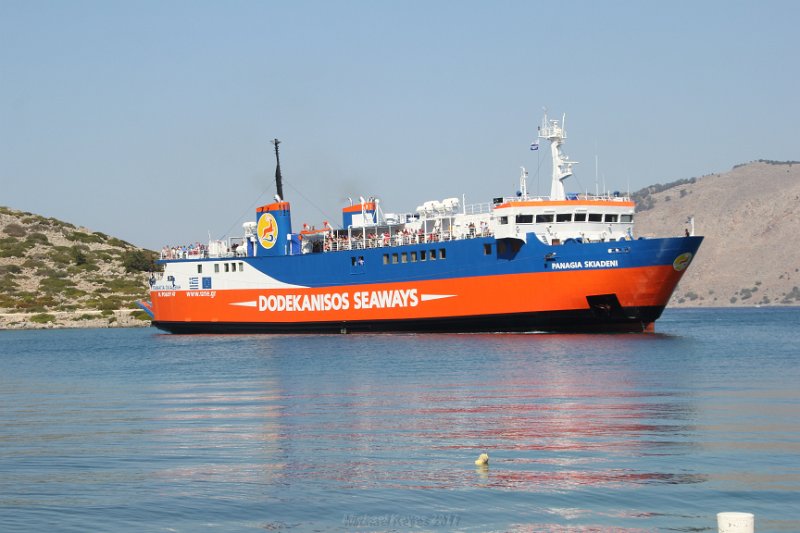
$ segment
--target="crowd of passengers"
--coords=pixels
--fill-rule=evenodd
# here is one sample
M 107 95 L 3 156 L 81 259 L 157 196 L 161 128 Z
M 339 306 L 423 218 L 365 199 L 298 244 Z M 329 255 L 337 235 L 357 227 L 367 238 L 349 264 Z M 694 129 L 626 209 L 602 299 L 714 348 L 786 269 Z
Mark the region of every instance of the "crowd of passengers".
M 177 259 L 198 258 L 207 257 L 207 247 L 201 243 L 195 243 L 195 244 L 179 246 L 164 246 L 161 251 L 161 259 Z
M 330 232 L 326 237 L 324 243 L 324 251 L 347 250 L 361 248 L 374 248 L 401 245 L 420 244 L 450 240 L 453 238 L 449 232 L 440 232 L 424 233 L 422 227 L 415 232 L 407 229 L 392 234 L 388 232 L 378 233 L 372 232 L 367 234 L 366 240 L 359 236 L 350 237 L 346 236 L 337 236 Z M 490 232 L 488 224 L 482 221 L 479 228 L 471 222 L 468 227 L 468 237 L 489 236 Z

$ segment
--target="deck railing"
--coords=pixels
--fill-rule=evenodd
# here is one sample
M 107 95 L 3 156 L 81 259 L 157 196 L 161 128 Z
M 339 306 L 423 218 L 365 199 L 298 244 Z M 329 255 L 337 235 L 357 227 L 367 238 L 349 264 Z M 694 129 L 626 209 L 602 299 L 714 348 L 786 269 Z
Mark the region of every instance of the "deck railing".
M 379 235 L 369 234 L 365 237 L 361 235 L 354 235 L 350 237 L 338 237 L 332 232 L 324 238 L 322 247 L 304 253 L 334 252 L 433 243 L 480 237 L 490 237 L 494 235 L 487 226 L 483 230 L 470 228 L 469 232 L 462 234 L 456 234 L 446 231 L 423 233 L 398 233 L 390 235 L 386 234 Z M 161 252 L 160 259 L 165 260 L 191 260 L 215 258 L 244 257 L 245 245 L 240 245 L 236 247 L 210 251 L 209 247 L 204 246 L 184 247 L 164 247 Z

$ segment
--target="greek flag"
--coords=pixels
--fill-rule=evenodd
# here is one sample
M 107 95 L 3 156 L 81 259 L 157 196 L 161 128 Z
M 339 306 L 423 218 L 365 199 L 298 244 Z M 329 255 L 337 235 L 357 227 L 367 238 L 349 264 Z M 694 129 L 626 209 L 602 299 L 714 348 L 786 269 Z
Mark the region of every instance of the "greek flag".
M 538 141 L 533 141 L 535 142 L 531 143 L 530 148 L 531 151 L 535 151 L 539 149 L 539 145 Z

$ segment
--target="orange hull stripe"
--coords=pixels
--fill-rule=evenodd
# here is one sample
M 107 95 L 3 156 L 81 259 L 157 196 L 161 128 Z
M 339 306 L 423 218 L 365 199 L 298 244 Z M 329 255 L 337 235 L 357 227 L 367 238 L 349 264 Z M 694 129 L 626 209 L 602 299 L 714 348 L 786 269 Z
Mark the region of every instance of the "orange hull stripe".
M 588 309 L 586 295 L 616 294 L 622 306 L 665 306 L 682 273 L 669 266 L 536 273 L 336 287 L 297 289 L 243 289 L 188 291 L 152 291 L 151 298 L 156 320 L 168 322 L 271 322 L 275 323 L 415 319 Z

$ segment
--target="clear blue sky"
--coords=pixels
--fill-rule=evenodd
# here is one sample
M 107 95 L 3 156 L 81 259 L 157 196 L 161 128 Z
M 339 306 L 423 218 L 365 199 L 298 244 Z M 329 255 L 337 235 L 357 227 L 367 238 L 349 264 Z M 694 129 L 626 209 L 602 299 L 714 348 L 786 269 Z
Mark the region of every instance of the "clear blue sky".
M 580 162 L 567 190 L 594 190 L 595 154 L 608 188 L 622 190 L 728 170 L 734 165 L 756 159 L 800 160 L 800 2 L 788 1 L 406 1 L 76 1 L 0 0 L 0 204 L 87 226 L 152 249 L 241 233 L 241 224 L 274 195 L 272 138 L 280 138 L 286 197 L 292 203 L 295 228 L 328 219 L 337 224 L 347 197 L 379 195 L 386 211 L 406 212 L 427 200 L 466 195 L 469 204 L 516 192 L 520 165 L 529 167 L 531 193 L 536 190 L 536 170 L 541 156 L 540 192 L 547 193 L 550 168 L 546 151 L 529 151 L 545 106 L 552 116 L 567 112 L 567 155 Z

